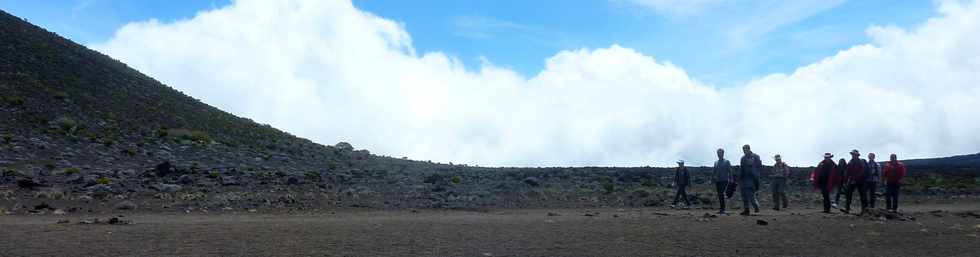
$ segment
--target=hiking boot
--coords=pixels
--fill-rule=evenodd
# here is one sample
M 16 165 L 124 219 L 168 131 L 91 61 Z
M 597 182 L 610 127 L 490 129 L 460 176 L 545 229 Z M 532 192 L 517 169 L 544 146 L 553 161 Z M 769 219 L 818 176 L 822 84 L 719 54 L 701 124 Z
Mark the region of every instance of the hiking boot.
M 740 213 L 740 215 L 747 216 L 751 215 L 751 213 L 747 211 L 744 211 Z

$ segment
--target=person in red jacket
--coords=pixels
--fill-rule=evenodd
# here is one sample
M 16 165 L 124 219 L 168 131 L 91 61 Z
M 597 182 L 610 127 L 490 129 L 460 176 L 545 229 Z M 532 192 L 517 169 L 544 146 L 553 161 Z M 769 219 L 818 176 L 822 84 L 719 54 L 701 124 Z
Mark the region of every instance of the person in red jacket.
M 815 188 L 819 190 L 821 193 L 823 200 L 824 213 L 830 213 L 831 207 L 831 192 L 837 184 L 839 180 L 836 164 L 833 160 L 833 155 L 830 153 L 824 153 L 824 160 L 820 162 L 815 170 L 811 174 L 811 180 Z
M 842 186 L 845 193 L 846 200 L 845 207 L 843 210 L 844 213 L 850 213 L 853 196 L 856 190 L 859 194 L 859 197 L 861 202 L 862 212 L 866 211 L 868 205 L 865 193 L 865 188 L 864 186 L 865 174 L 864 170 L 867 163 L 862 159 L 861 160 L 859 151 L 855 149 L 850 152 L 852 158 L 845 166 L 846 173 L 845 180 Z
M 886 163 L 883 174 L 883 178 L 886 185 L 886 208 L 891 212 L 897 212 L 898 208 L 898 199 L 900 188 L 904 181 L 904 177 L 908 174 L 905 165 L 901 162 L 897 160 L 897 154 L 891 154 L 890 161 Z

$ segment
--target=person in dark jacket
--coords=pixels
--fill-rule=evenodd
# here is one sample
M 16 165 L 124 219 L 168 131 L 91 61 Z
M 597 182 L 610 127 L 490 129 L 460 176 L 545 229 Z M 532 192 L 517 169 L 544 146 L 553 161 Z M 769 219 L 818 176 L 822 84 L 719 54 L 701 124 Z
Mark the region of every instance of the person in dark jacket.
M 823 204 L 824 213 L 830 213 L 831 207 L 831 193 L 836 185 L 838 177 L 837 174 L 837 166 L 833 160 L 832 161 L 833 155 L 830 153 L 825 153 L 823 161 L 821 161 L 811 175 L 811 179 L 814 185 L 821 193 Z
M 907 171 L 905 165 L 901 162 L 897 160 L 897 156 L 895 154 L 891 154 L 890 161 L 886 163 L 884 170 L 883 176 L 886 187 L 886 208 L 891 212 L 898 212 L 898 199 L 900 188 L 904 181 L 905 176 L 907 175 Z
M 759 212 L 759 205 L 756 197 L 756 192 L 759 188 L 759 182 L 760 170 L 762 166 L 760 157 L 756 154 L 752 152 L 749 145 L 744 145 L 743 150 L 744 156 L 741 158 L 738 182 L 740 184 L 741 194 L 743 205 L 743 212 L 739 213 L 742 215 L 750 215 L 750 205 L 757 212 Z
M 686 188 L 690 183 L 690 175 L 688 170 L 685 166 L 683 160 L 677 162 L 678 166 L 675 172 L 675 185 L 677 189 L 674 201 L 671 207 L 676 207 L 676 206 L 682 198 L 686 207 L 690 207 L 690 202 L 686 193 Z
M 723 149 L 718 149 L 717 152 L 718 159 L 714 164 L 712 174 L 713 181 L 715 182 L 718 199 L 720 206 L 719 214 L 726 214 L 726 191 L 733 177 L 731 162 L 723 157 L 725 152 Z
M 835 195 L 834 200 L 831 206 L 836 209 L 839 208 L 839 204 L 840 202 L 841 196 L 845 194 L 846 189 L 842 184 L 834 185 L 835 189 Z M 846 181 L 846 167 L 847 163 L 845 159 L 841 158 L 836 166 L 838 170 L 836 170 L 838 178 L 842 178 L 838 182 Z
M 845 192 L 846 200 L 845 207 L 843 211 L 845 213 L 850 213 L 853 196 L 855 192 L 858 192 L 861 203 L 862 213 L 866 211 L 867 207 L 866 190 L 865 192 L 864 183 L 865 178 L 864 169 L 866 165 L 864 160 L 860 158 L 860 154 L 858 150 L 852 150 L 850 153 L 852 158 L 845 168 L 846 172 L 845 180 L 843 186 Z
M 867 164 L 865 170 L 865 186 L 867 195 L 868 203 L 868 207 L 872 209 L 876 208 L 876 201 L 879 183 L 881 180 L 882 171 L 880 165 L 875 161 L 876 155 L 873 153 L 868 153 L 868 159 Z

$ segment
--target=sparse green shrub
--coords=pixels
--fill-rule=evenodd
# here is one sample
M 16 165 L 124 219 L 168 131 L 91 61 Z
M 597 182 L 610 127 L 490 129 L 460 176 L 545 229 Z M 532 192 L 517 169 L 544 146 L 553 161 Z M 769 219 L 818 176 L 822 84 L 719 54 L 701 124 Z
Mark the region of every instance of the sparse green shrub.
M 612 179 L 608 178 L 603 178 L 601 182 L 601 184 L 606 194 L 607 194 L 611 193 L 615 191 L 615 185 Z
M 108 185 L 112 182 L 106 177 L 100 177 L 96 182 L 97 184 L 104 185 Z
M 44 167 L 49 170 L 53 170 L 57 167 L 54 161 L 49 161 L 44 164 Z
M 456 175 L 454 175 L 451 179 L 452 183 L 457 184 L 458 184 L 462 181 L 461 180 L 460 176 Z
M 66 169 L 65 169 L 64 173 L 67 175 L 68 174 L 75 174 L 80 172 L 80 169 L 75 167 L 71 167 Z
M 74 136 L 79 129 L 79 124 L 76 120 L 69 117 L 61 117 L 53 121 L 63 133 L 70 136 Z
M 209 143 L 212 141 L 210 137 L 206 132 L 200 131 L 193 131 L 185 129 L 169 129 L 165 132 L 164 136 L 172 138 L 179 140 L 187 140 L 202 143 Z
M 1 136 L 0 137 L 2 137 L 4 143 L 10 143 L 13 139 L 13 135 L 8 133 L 9 134 L 4 134 Z
M 16 106 L 20 106 L 24 104 L 25 103 L 25 99 L 23 97 L 19 96 L 8 96 L 10 97 L 6 97 L 6 102 L 11 105 Z
M 209 177 L 214 178 L 218 178 L 220 176 L 220 172 L 216 170 L 213 170 L 209 173 Z
M 137 154 L 137 150 L 136 150 L 132 148 L 128 148 L 124 150 L 123 149 L 123 153 L 129 156 L 135 156 Z
M 206 133 L 202 131 L 192 131 L 190 137 L 191 140 L 202 143 L 209 143 L 212 141 L 209 135 Z
M 52 95 L 55 99 L 62 100 L 68 97 L 68 96 L 67 92 L 61 91 L 57 91 L 57 90 L 52 92 Z
M 334 170 L 338 167 L 338 163 L 336 161 L 332 160 L 331 160 L 329 161 L 328 161 L 327 165 L 330 170 Z

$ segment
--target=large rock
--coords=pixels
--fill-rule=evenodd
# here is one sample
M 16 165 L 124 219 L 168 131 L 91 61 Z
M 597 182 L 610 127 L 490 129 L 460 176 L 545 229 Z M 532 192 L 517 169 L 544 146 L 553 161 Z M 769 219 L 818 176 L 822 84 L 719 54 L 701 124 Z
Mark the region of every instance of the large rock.
M 535 177 L 528 177 L 523 180 L 524 183 L 529 185 L 533 187 L 537 187 L 537 186 L 541 185 L 541 180 Z
M 157 176 L 163 177 L 170 174 L 175 173 L 176 173 L 176 167 L 173 166 L 168 160 L 164 162 L 157 165 L 156 166 L 154 170 Z
M 340 142 L 336 144 L 335 147 L 341 150 L 348 151 L 353 151 L 354 149 L 354 148 L 350 143 L 344 142 Z
M 45 184 L 42 182 L 36 179 L 32 178 L 21 178 L 17 180 L 17 184 L 19 188 L 29 189 L 33 190 L 33 189 L 45 187 L 49 187 L 49 185 Z
M 137 208 L 137 205 L 131 201 L 127 200 L 125 200 L 120 202 L 115 205 L 115 208 L 121 210 L 133 210 Z
M 219 179 L 221 185 L 224 186 L 241 185 L 241 184 L 237 178 L 230 176 L 220 176 Z
M 192 176 L 190 175 L 184 174 L 186 175 L 181 175 L 178 179 L 178 183 L 183 184 L 193 184 L 194 182 L 194 180 Z
M 160 183 L 162 184 L 158 184 L 151 186 L 154 189 L 160 192 L 171 193 L 173 193 L 181 190 L 182 187 L 179 185 L 170 184 L 166 184 Z

